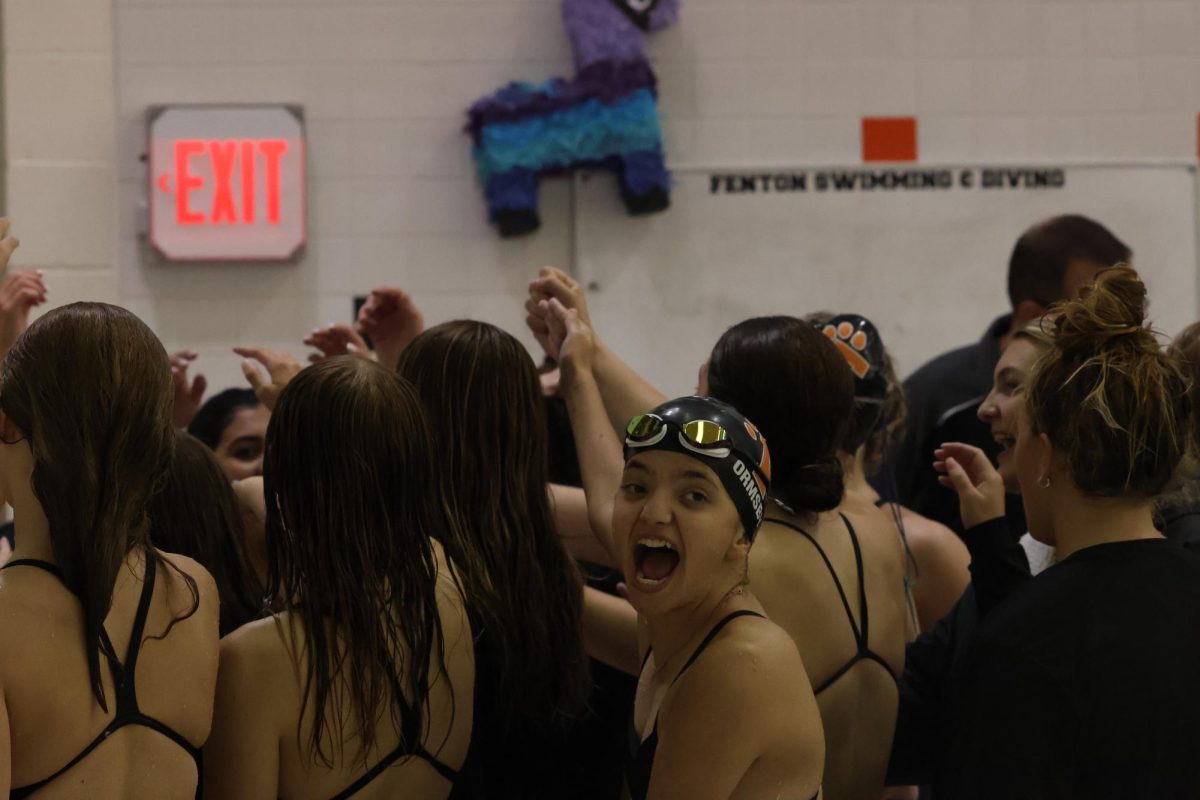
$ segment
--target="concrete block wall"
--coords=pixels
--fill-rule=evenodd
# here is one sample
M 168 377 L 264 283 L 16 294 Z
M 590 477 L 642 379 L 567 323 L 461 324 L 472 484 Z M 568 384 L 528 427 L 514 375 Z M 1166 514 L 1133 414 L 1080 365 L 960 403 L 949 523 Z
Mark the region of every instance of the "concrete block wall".
M 83 299 L 117 302 L 119 295 L 116 265 L 118 230 L 116 168 L 116 105 L 112 18 L 109 3 L 73 0 L 5 0 L 3 4 L 3 83 L 6 214 L 14 219 L 14 232 L 22 242 L 14 260 L 14 267 L 44 269 L 53 304 Z
M 10 206 L 40 263 L 70 271 L 73 287 L 89 274 L 106 287 L 115 268 L 119 299 L 152 323 L 170 347 L 196 347 L 216 388 L 240 379 L 229 345 L 251 341 L 293 348 L 312 326 L 349 318 L 350 297 L 383 282 L 409 287 L 433 322 L 463 314 L 485 318 L 523 335 L 519 302 L 527 279 L 543 263 L 565 263 L 571 251 L 565 186 L 552 183 L 544 195 L 546 226 L 534 239 L 501 243 L 488 228 L 461 127 L 464 107 L 512 78 L 536 80 L 569 73 L 569 50 L 554 0 L 4 0 Z M 1200 102 L 1200 4 L 1192 0 L 684 0 L 681 23 L 649 42 L 659 75 L 670 162 L 677 166 L 856 164 L 861 159 L 860 120 L 866 116 L 916 116 L 921 162 L 1170 159 L 1196 159 Z M 145 108 L 160 102 L 300 102 L 307 110 L 310 137 L 311 235 L 307 257 L 294 266 L 156 264 L 139 241 Z M 79 115 L 116 115 L 116 143 L 98 126 L 77 124 Z M 65 235 L 61 210 L 83 216 L 78 235 Z M 95 205 L 116 197 L 105 218 Z

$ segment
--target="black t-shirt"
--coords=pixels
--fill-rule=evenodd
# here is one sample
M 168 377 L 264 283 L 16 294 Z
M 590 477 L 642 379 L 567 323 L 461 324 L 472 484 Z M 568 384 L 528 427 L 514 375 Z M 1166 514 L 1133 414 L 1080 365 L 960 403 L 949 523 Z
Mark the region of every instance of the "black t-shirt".
M 1077 552 L 1019 588 L 980 625 L 964 670 L 962 699 L 944 796 L 974 800 L 1005 799 L 1200 798 L 1200 761 L 1195 754 L 1200 738 L 1200 694 L 1194 687 L 1200 671 L 1200 557 L 1165 539 L 1152 539 L 1097 545 Z
M 964 538 L 971 555 L 971 582 L 952 610 L 930 632 L 922 634 L 907 646 L 904 670 L 899 679 L 899 705 L 887 779 L 888 785 L 920 784 L 932 788 L 934 798 L 942 797 L 937 791 L 944 777 L 955 717 L 960 701 L 963 668 L 981 620 L 1031 578 L 1024 550 L 1012 537 L 1005 519 L 991 520 L 966 531 Z

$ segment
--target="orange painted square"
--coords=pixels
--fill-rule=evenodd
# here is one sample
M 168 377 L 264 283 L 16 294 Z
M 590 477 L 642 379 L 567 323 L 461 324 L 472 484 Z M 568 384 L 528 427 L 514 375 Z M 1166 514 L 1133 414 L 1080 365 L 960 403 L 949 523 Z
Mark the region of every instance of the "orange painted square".
M 863 117 L 862 122 L 862 157 L 864 162 L 909 162 L 917 160 L 917 121 L 915 117 Z

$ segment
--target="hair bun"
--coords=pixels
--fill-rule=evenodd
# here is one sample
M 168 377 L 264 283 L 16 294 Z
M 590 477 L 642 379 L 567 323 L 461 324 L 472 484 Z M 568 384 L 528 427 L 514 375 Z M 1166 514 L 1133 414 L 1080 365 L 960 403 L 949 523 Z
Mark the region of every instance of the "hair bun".
M 1131 346 L 1137 349 L 1158 349 L 1158 342 L 1153 332 L 1145 325 L 1147 305 L 1147 292 L 1144 284 L 1133 269 L 1123 264 L 1099 272 L 1093 286 L 1086 289 L 1080 298 L 1062 305 L 1055 326 L 1055 346 L 1064 353 L 1080 352 L 1089 356 L 1114 346 Z
M 833 457 L 819 462 L 788 470 L 777 470 L 771 486 L 772 493 L 790 508 L 800 512 L 817 512 L 830 510 L 840 505 L 844 492 L 843 470 L 837 458 Z

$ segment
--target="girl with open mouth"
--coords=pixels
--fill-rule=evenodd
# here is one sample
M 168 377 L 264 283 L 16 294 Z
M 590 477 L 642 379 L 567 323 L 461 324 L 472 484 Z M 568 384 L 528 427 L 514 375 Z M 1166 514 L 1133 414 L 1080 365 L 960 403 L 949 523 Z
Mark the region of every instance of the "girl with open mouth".
M 770 456 L 764 436 L 732 407 L 707 397 L 673 399 L 631 419 L 624 434 L 624 461 L 614 429 L 607 424 L 600 391 L 587 363 L 590 331 L 564 315 L 562 324 L 571 326 L 560 353 L 563 392 L 574 422 L 597 437 L 579 450 L 592 527 L 627 577 L 628 598 L 636 612 L 636 639 L 640 666 L 626 777 L 631 800 L 706 796 L 745 799 L 819 797 L 825 753 L 821 717 L 801 658 L 789 634 L 769 620 L 748 586 L 748 555 L 763 518 L 770 477 Z M 633 627 L 620 599 L 593 595 L 585 610 L 585 629 Z

